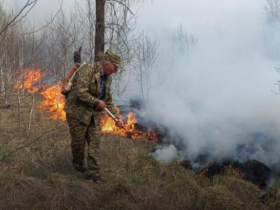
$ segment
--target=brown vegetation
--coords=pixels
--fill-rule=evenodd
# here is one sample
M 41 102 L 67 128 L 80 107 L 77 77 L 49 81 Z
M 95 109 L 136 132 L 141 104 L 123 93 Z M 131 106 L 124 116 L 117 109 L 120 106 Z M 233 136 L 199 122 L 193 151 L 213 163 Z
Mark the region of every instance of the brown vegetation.
M 5 160 L 0 161 L 0 210 L 19 209 L 67 209 L 71 210 L 84 209 L 133 209 L 137 210 L 144 209 L 162 210 L 171 209 L 211 209 L 215 210 L 220 209 L 280 209 L 280 191 L 276 189 L 274 195 L 264 200 L 259 200 L 260 191 L 257 186 L 244 180 L 233 170 L 227 170 L 226 174 L 219 175 L 210 180 L 195 174 L 190 170 L 185 170 L 177 160 L 167 165 L 162 164 L 149 156 L 149 152 L 155 147 L 155 142 L 144 140 L 133 140 L 111 135 L 102 135 L 101 161 L 102 167 L 102 177 L 108 181 L 104 184 L 96 184 L 89 180 L 85 180 L 83 176 L 72 169 L 71 163 L 70 140 L 66 123 L 52 120 L 42 111 L 36 108 L 32 115 L 32 129 L 27 133 L 27 126 L 30 122 L 30 114 L 27 106 L 25 115 L 22 106 L 21 124 L 18 123 L 17 109 L 0 109 L 0 130 L 1 134 L 0 149 L 0 158 Z M 22 148 L 5 158 L 6 155 L 20 147 Z M 24 147 L 30 142 L 30 146 Z
M 149 152 L 154 149 L 156 143 L 145 139 L 133 140 L 111 135 L 103 135 L 101 155 L 102 177 L 108 181 L 104 184 L 100 185 L 84 179 L 83 175 L 74 171 L 71 164 L 71 154 L 68 127 L 65 122 L 52 120 L 48 114 L 38 108 L 42 96 L 35 93 L 30 94 L 23 90 L 15 92 L 13 88 L 17 81 L 24 81 L 23 73 L 25 68 L 39 68 L 45 71 L 51 69 L 52 75 L 49 82 L 57 83 L 60 79 L 64 79 L 67 71 L 72 64 L 72 51 L 85 42 L 85 55 L 83 60 L 91 60 L 94 47 L 93 41 L 94 33 L 92 24 L 96 18 L 91 10 L 90 0 L 86 0 L 88 6 L 84 13 L 81 6 L 77 3 L 71 19 L 67 20 L 64 13 L 59 13 L 58 20 L 50 22 L 49 28 L 41 27 L 47 30 L 35 35 L 37 30 L 18 24 L 14 25 L 15 18 L 0 8 L 1 43 L 0 47 L 1 55 L 0 82 L 0 210 L 28 209 L 53 210 L 75 210 L 94 209 L 107 210 L 111 209 L 134 210 L 165 210 L 169 209 L 200 210 L 239 209 L 250 210 L 261 209 L 266 210 L 270 209 L 275 210 L 280 209 L 280 191 L 276 186 L 266 199 L 260 200 L 259 196 L 261 192 L 256 185 L 243 180 L 235 170 L 229 170 L 224 174 L 217 175 L 210 180 L 183 168 L 177 159 L 166 166 L 149 156 Z M 127 35 L 134 30 L 134 17 L 129 8 L 132 1 L 109 1 L 106 40 L 107 47 L 113 48 L 122 55 L 124 64 L 128 65 L 133 61 L 134 53 L 142 49 L 143 55 L 150 53 L 152 59 L 144 65 L 152 67 L 155 61 L 157 52 L 156 42 L 146 38 L 138 44 L 130 40 L 138 40 L 138 37 L 131 37 Z M 188 36 L 181 28 L 174 37 L 181 42 L 173 43 L 179 50 L 186 50 L 197 41 L 194 37 Z M 140 68 L 143 63 L 144 58 L 139 55 L 137 59 L 140 67 L 135 69 L 142 69 L 139 82 L 144 96 L 143 79 L 145 75 L 153 75 L 146 68 Z M 145 50 L 145 44 L 153 48 Z M 117 9 L 122 12 L 116 14 Z M 118 88 L 119 82 L 114 84 Z M 185 45 L 187 48 L 178 48 Z M 148 83 L 147 89 L 151 88 Z

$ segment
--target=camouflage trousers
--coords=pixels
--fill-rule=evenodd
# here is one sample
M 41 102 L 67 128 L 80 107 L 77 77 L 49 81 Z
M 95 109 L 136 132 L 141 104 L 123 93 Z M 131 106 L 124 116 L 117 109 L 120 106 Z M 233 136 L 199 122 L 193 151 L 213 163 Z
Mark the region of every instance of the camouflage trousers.
M 101 140 L 99 131 L 100 125 L 99 127 L 100 121 L 100 113 L 94 113 L 91 118 L 89 125 L 87 125 L 67 115 L 67 121 L 70 129 L 71 141 L 71 147 L 73 159 L 72 163 L 74 168 L 79 171 L 88 174 L 95 175 L 99 175 L 99 163 L 98 165 L 100 144 Z M 85 161 L 85 154 L 87 151 L 87 161 Z M 87 150 L 86 148 L 87 145 Z

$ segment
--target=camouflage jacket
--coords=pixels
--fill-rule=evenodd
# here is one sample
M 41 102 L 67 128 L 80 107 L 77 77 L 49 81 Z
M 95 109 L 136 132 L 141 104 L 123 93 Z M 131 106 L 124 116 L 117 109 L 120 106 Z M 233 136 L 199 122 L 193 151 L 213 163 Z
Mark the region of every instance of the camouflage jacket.
M 101 65 L 98 61 L 96 64 L 88 63 L 82 66 L 74 76 L 72 89 L 67 98 L 64 110 L 65 110 L 66 114 L 76 119 L 77 119 L 86 124 L 89 124 L 93 113 L 100 112 L 103 110 L 96 107 L 100 101 L 99 97 L 101 92 L 100 83 L 100 75 Z M 110 91 L 110 87 L 113 77 L 109 76 L 106 83 L 106 93 L 104 101 L 108 109 L 114 114 L 118 117 L 112 101 L 112 95 Z

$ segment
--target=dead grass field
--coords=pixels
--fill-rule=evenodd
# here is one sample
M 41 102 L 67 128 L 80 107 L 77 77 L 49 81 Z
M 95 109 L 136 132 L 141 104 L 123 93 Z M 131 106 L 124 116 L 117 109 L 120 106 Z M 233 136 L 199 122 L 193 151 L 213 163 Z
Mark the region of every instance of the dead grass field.
M 153 150 L 156 143 L 143 139 L 133 140 L 111 135 L 102 135 L 101 164 L 102 169 L 101 175 L 108 181 L 104 184 L 96 184 L 91 181 L 85 180 L 81 174 L 75 172 L 72 168 L 71 162 L 70 143 L 67 124 L 63 122 L 51 120 L 45 112 L 36 108 L 32 112 L 30 121 L 30 108 L 22 108 L 20 123 L 17 109 L 0 109 L 0 158 L 2 159 L 9 153 L 33 141 L 33 143 L 13 153 L 0 162 L 0 210 L 32 210 L 82 210 L 86 209 L 113 210 L 167 210 L 172 209 L 181 210 L 231 210 L 235 209 L 246 210 L 280 210 L 280 189 L 275 189 L 274 194 L 265 200 L 259 200 L 260 191 L 256 185 L 243 180 L 233 171 L 218 175 L 210 180 L 195 174 L 191 170 L 187 170 L 176 160 L 167 165 L 162 164 L 149 156 L 149 152 Z M 31 126 L 29 131 L 30 122 Z

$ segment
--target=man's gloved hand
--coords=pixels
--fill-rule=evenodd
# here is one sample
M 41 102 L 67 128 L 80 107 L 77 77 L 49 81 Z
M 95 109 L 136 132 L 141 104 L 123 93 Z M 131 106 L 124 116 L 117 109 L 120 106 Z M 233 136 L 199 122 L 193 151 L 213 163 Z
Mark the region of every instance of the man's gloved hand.
M 76 50 L 74 53 L 74 63 L 79 63 L 80 65 L 81 61 L 81 53 L 82 45 L 77 52 Z

